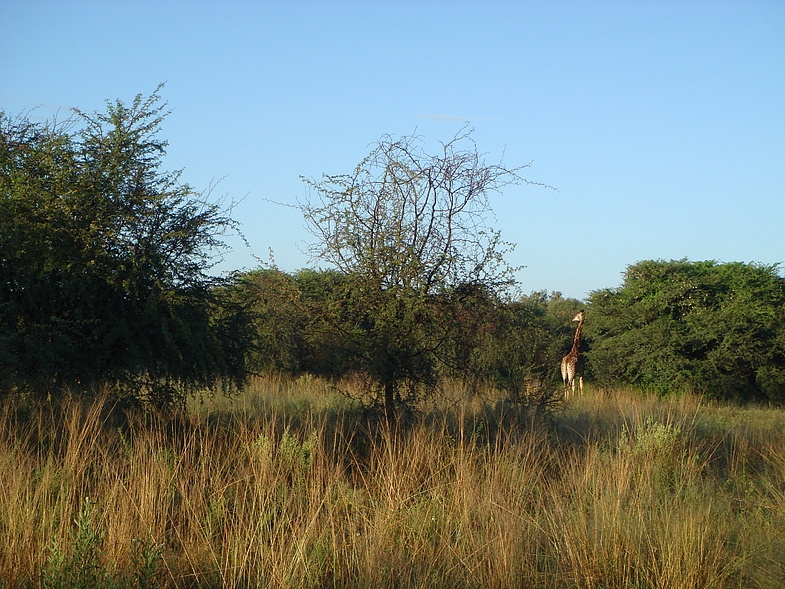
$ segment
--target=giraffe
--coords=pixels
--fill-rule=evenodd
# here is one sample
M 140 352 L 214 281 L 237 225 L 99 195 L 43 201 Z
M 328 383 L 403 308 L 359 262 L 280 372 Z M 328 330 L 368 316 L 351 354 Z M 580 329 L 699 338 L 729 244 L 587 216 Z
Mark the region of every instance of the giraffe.
M 563 379 L 566 399 L 571 393 L 575 394 L 575 378 L 577 375 L 579 385 L 580 393 L 583 394 L 583 360 L 580 353 L 580 347 L 582 326 L 584 321 L 584 311 L 579 311 L 572 320 L 572 322 L 578 321 L 578 325 L 575 334 L 572 347 L 570 351 L 561 361 L 561 374 Z

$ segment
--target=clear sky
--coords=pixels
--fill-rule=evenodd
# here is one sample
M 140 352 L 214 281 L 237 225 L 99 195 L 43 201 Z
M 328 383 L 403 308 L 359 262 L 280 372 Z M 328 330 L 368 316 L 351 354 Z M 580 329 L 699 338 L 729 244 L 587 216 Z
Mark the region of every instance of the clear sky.
M 288 272 L 310 265 L 302 250 L 309 239 L 299 211 L 268 202 L 294 203 L 306 193 L 301 178 L 350 172 L 382 135 L 421 134 L 427 143 L 450 139 L 468 121 L 475 130 L 474 139 L 488 161 L 512 166 L 531 163 L 527 178 L 556 187 L 557 191 L 529 186 L 510 187 L 492 199 L 502 237 L 518 245 L 509 262 L 527 267 L 519 275 L 523 291 L 550 290 L 581 299 L 594 289 L 618 286 L 626 266 L 645 259 L 681 259 L 774 263 L 785 261 L 785 1 L 642 2 L 356 1 L 221 2 L 0 0 L 0 108 L 13 115 L 37 106 L 41 119 L 72 108 L 103 110 L 106 99 L 130 101 L 166 82 L 162 95 L 172 110 L 161 135 L 170 142 L 165 169 L 184 169 L 183 179 L 199 191 L 220 179 L 214 195 L 242 201 L 234 211 L 252 250 L 235 240 L 222 268 L 251 268 L 272 249 L 277 265 Z

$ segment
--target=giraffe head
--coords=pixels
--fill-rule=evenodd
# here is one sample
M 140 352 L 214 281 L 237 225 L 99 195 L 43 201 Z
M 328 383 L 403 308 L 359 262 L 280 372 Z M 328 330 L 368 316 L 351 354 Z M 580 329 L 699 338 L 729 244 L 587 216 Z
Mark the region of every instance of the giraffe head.
M 584 311 L 582 310 L 576 314 L 572 320 L 572 322 L 580 322 L 584 320 Z

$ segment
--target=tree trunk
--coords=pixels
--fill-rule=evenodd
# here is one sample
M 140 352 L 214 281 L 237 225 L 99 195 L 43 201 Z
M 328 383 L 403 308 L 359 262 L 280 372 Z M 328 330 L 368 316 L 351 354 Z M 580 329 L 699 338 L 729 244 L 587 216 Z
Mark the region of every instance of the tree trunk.
M 388 420 L 394 416 L 395 406 L 395 400 L 394 396 L 395 388 L 395 381 L 386 381 L 384 384 L 384 397 L 385 413 Z

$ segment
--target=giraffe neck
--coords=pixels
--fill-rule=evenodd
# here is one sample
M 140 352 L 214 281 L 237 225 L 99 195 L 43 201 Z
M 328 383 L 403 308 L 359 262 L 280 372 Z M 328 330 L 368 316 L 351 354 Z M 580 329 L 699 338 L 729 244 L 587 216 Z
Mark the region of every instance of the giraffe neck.
M 579 351 L 580 345 L 581 335 L 582 329 L 583 319 L 581 319 L 578 324 L 574 337 L 573 345 L 571 351 L 576 353 Z

